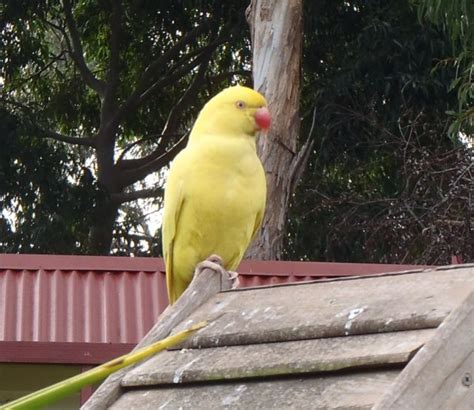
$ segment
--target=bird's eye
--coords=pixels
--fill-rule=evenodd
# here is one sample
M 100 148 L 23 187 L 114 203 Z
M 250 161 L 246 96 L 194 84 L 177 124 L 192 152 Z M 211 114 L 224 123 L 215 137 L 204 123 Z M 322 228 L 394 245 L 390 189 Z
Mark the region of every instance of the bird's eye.
M 246 106 L 245 102 L 241 101 L 237 101 L 236 103 L 236 107 L 240 109 L 244 109 Z

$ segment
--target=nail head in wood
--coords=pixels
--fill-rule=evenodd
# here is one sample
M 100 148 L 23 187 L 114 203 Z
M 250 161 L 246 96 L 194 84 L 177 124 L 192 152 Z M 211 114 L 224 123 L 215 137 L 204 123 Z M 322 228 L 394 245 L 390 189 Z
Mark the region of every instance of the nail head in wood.
M 467 372 L 463 375 L 462 382 L 462 384 L 467 387 L 470 387 L 472 385 L 473 381 L 471 373 Z

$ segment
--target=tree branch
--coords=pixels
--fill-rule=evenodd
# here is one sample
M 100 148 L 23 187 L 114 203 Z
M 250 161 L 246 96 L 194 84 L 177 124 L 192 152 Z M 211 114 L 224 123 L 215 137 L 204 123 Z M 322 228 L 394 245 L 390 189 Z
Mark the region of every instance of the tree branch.
M 120 154 L 116 162 L 118 167 L 122 169 L 128 169 L 136 167 L 137 161 L 142 161 L 142 158 L 136 159 L 124 159 L 124 156 L 134 147 L 147 141 L 154 139 L 159 139 L 164 137 L 167 138 L 179 137 L 182 134 L 151 134 L 127 145 Z M 161 154 L 165 152 L 163 147 Z M 159 149 L 157 147 L 155 151 Z
M 145 88 L 156 77 L 156 73 L 161 71 L 169 62 L 178 56 L 180 51 L 186 46 L 193 41 L 209 28 L 209 20 L 207 20 L 186 34 L 179 40 L 178 40 L 174 46 L 152 62 L 150 64 L 145 70 L 139 83 L 143 86 L 136 88 L 141 89 Z M 190 52 L 185 55 L 191 54 Z
M 94 147 L 95 145 L 95 139 L 88 137 L 74 137 L 68 136 L 58 133 L 54 131 L 48 130 L 38 127 L 38 129 L 43 136 L 49 138 L 59 141 L 64 142 L 71 144 L 83 146 Z
M 66 20 L 66 24 L 70 34 L 72 45 L 71 52 L 71 56 L 86 84 L 101 96 L 103 96 L 105 90 L 105 86 L 104 82 L 96 78 L 87 65 L 84 59 L 84 55 L 78 30 L 72 12 L 72 6 L 70 0 L 63 0 L 63 6 Z
M 191 72 L 194 68 L 203 62 L 207 57 L 207 53 L 205 53 L 200 55 L 190 62 L 184 66 L 177 68 L 177 66 L 173 67 L 170 71 L 172 74 L 163 77 L 153 84 L 141 94 L 136 102 L 136 106 L 142 105 L 144 103 L 151 97 L 156 90 L 178 81 L 187 74 Z
M 92 137 L 73 137 L 64 135 L 51 130 L 47 130 L 42 127 L 33 119 L 34 115 L 32 109 L 26 105 L 17 101 L 13 101 L 0 96 L 0 101 L 13 106 L 19 108 L 23 111 L 25 115 L 32 127 L 39 131 L 41 137 L 51 138 L 55 140 L 72 144 L 93 147 L 95 146 L 95 139 Z
M 312 122 L 308 136 L 305 142 L 292 162 L 290 168 L 290 173 L 291 177 L 290 182 L 290 194 L 294 193 L 308 161 L 309 157 L 314 145 L 315 140 L 313 137 L 313 133 L 316 121 L 316 106 L 313 110 Z
M 62 35 L 66 43 L 67 50 L 68 50 L 71 55 L 73 52 L 73 48 L 71 44 L 71 41 L 65 28 L 51 21 L 47 20 L 43 20 L 45 24 L 46 24 L 52 27 L 52 28 L 57 31 L 53 31 L 55 35 L 58 40 L 61 40 L 60 36 L 56 33 L 58 32 Z
M 147 176 L 149 174 L 157 171 L 167 164 L 183 149 L 186 144 L 188 134 L 186 134 L 174 145 L 169 150 L 158 156 L 158 152 L 157 150 L 148 156 L 137 160 L 136 164 L 142 164 L 142 165 L 133 169 L 129 169 L 123 172 L 120 178 L 121 185 L 124 187 L 131 185 Z
M 150 63 L 142 75 L 135 89 L 123 104 L 119 110 L 117 120 L 122 119 L 124 115 L 132 109 L 137 107 L 142 103 L 139 102 L 140 96 L 151 84 L 156 83 L 157 78 L 170 61 L 177 57 L 183 48 L 187 46 L 208 29 L 209 21 L 207 20 L 183 36 L 172 48 L 165 52 Z
M 205 59 L 208 53 L 214 51 L 218 46 L 224 42 L 224 38 L 222 38 L 212 43 L 188 53 L 177 61 L 167 73 L 160 76 L 147 76 L 151 80 L 142 86 L 138 86 L 121 107 L 118 113 L 118 118 L 119 120 L 124 117 L 127 113 L 145 103 L 153 94 L 158 89 L 164 87 L 177 81 L 190 72 Z M 189 63 L 185 65 L 183 65 L 193 57 L 197 57 Z
M 211 53 L 209 52 L 206 59 L 200 64 L 197 72 L 193 80 L 188 88 L 179 100 L 170 111 L 165 126 L 163 130 L 163 134 L 171 133 L 172 134 L 177 132 L 178 125 L 178 121 L 184 110 L 188 107 L 190 103 L 196 96 L 199 90 L 202 86 L 203 80 L 204 80 L 207 67 L 211 58 Z
M 41 74 L 47 70 L 58 61 L 61 60 L 66 52 L 67 51 L 63 50 L 57 55 L 51 57 L 53 58 L 46 64 L 41 68 L 26 78 L 22 80 L 20 84 L 16 86 L 16 90 L 22 87 L 27 83 L 36 77 L 41 76 Z
M 110 25 L 111 29 L 110 38 L 110 58 L 107 71 L 105 84 L 104 95 L 101 111 L 101 124 L 106 124 L 112 117 L 117 105 L 116 98 L 117 89 L 119 84 L 120 52 L 121 22 L 123 12 L 121 2 L 118 0 L 112 0 L 112 12 L 110 16 Z
M 233 76 L 238 75 L 244 77 L 248 80 L 252 80 L 252 72 L 249 70 L 235 70 L 233 71 L 224 72 L 217 74 L 217 75 L 210 78 L 211 81 L 218 84 L 222 81 L 225 80 L 232 79 Z
M 139 199 L 144 199 L 154 197 L 163 193 L 163 187 L 153 188 L 145 189 L 134 191 L 126 192 L 111 194 L 111 199 L 114 204 L 118 205 Z
M 170 112 L 161 137 L 166 136 L 174 136 L 179 135 L 177 132 L 179 118 L 195 96 L 200 88 L 206 72 L 207 66 L 210 60 L 212 53 L 208 51 L 207 59 L 202 62 L 192 82 L 181 98 L 173 107 Z M 153 160 L 165 153 L 164 149 L 161 144 L 152 154 L 143 158 L 139 159 L 128 160 L 122 161 L 121 166 L 124 169 L 137 168 L 135 167 L 143 166 L 145 163 Z M 125 149 L 120 156 L 118 162 L 123 159 L 124 153 L 145 139 L 143 139 L 132 144 Z
M 110 84 L 116 85 L 118 81 L 118 77 L 120 58 L 120 48 L 121 26 L 121 22 L 123 11 L 121 1 L 117 0 L 112 0 L 111 27 L 110 50 L 110 58 L 107 77 L 107 83 Z

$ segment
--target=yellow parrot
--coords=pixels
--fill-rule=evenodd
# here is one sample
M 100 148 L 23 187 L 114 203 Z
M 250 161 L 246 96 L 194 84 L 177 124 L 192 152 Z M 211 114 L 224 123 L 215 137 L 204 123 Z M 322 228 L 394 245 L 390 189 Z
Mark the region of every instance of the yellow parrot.
M 266 183 L 265 174 L 256 150 L 256 135 L 261 130 L 268 130 L 271 121 L 265 98 L 252 89 L 240 85 L 225 89 L 208 101 L 200 112 L 191 132 L 187 146 L 177 156 L 170 167 L 165 189 L 162 234 L 168 293 L 170 304 L 174 303 L 191 282 L 196 265 L 213 254 L 219 255 L 226 270 L 235 270 L 262 222 L 266 199 Z

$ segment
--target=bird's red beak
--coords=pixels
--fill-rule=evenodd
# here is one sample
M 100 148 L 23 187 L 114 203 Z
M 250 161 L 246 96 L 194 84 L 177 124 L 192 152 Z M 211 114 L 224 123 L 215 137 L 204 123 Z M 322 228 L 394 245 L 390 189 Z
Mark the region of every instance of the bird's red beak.
M 266 131 L 270 128 L 271 122 L 271 116 L 267 108 L 265 107 L 260 107 L 255 113 L 255 120 L 258 127 L 263 130 Z

